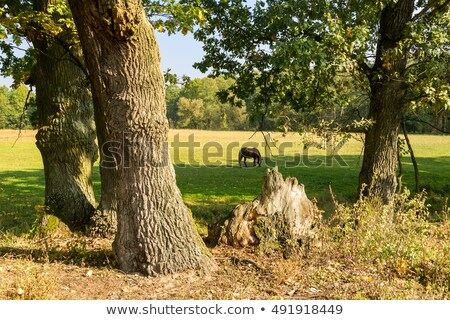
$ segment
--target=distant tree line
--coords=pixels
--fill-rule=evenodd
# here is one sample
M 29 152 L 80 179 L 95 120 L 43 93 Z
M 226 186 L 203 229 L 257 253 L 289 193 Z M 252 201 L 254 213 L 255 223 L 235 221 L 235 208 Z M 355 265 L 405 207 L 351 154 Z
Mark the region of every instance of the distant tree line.
M 30 94 L 27 105 L 25 105 L 29 89 L 25 86 L 20 86 L 15 89 L 10 89 L 5 86 L 0 86 L 0 129 L 32 129 L 36 116 L 36 110 L 34 102 L 34 94 Z
M 228 102 L 223 102 L 219 97 L 220 92 L 227 90 L 233 83 L 234 81 L 230 79 L 224 79 L 223 77 L 211 78 L 206 77 L 194 79 L 182 86 L 170 84 L 166 89 L 167 114 L 171 128 L 182 128 L 212 130 L 247 130 L 254 127 L 248 116 L 247 104 L 243 103 L 240 107 L 233 105 Z
M 194 79 L 182 85 L 176 84 L 167 85 L 166 90 L 167 115 L 171 128 L 184 129 L 223 130 L 253 130 L 259 128 L 270 131 L 292 131 L 301 132 L 310 131 L 318 127 L 322 127 L 321 123 L 325 121 L 335 126 L 341 126 L 358 131 L 352 124 L 367 116 L 369 105 L 369 99 L 368 95 L 355 87 L 352 80 L 346 75 L 335 81 L 340 85 L 329 90 L 339 91 L 343 100 L 351 102 L 343 104 L 338 103 L 332 104 L 326 108 L 317 108 L 310 110 L 301 109 L 297 110 L 280 105 L 272 107 L 282 111 L 275 113 L 270 110 L 263 114 L 254 111 L 255 106 L 252 97 L 238 103 L 230 101 L 227 90 L 234 85 L 235 81 L 231 79 L 226 79 L 222 76 L 215 78 L 207 77 Z M 407 110 L 404 115 L 404 119 L 407 131 L 411 133 L 430 134 L 450 133 L 450 111 L 430 104 L 428 108 L 419 108 Z M 234 96 L 230 98 L 236 100 Z
M 167 116 L 171 128 L 213 130 L 252 130 L 258 127 L 260 118 L 256 119 L 251 114 L 252 102 L 251 98 L 242 102 L 242 106 L 223 101 L 219 97 L 221 92 L 226 91 L 235 81 L 224 77 L 212 78 L 206 77 L 194 79 L 183 85 L 167 85 L 166 90 Z M 296 113 L 289 109 L 276 116 L 267 115 L 264 119 L 263 129 L 273 131 L 306 131 L 318 126 L 321 120 L 333 121 L 337 124 L 346 125 L 366 114 L 368 109 L 367 96 L 363 99 L 349 104 L 345 107 L 339 106 L 330 109 Z M 0 86 L 0 129 L 31 129 L 35 127 L 37 119 L 34 93 L 32 92 L 26 102 L 29 90 L 25 85 L 15 88 Z M 438 134 L 450 131 L 450 111 L 431 107 L 405 112 L 405 122 L 408 132 L 426 134 Z

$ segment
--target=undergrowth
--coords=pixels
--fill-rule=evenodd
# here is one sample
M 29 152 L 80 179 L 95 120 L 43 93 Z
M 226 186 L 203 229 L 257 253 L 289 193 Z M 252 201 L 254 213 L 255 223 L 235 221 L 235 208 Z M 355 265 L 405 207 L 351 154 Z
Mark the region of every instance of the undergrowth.
M 450 231 L 449 208 L 445 206 L 440 215 L 440 221 L 431 219 L 425 192 L 412 197 L 407 190 L 398 196 L 387 206 L 375 199 L 369 200 L 362 197 L 354 204 L 336 203 L 334 214 L 328 219 L 324 219 L 310 244 L 286 259 L 280 254 L 262 255 L 256 248 L 244 250 L 223 246 L 210 249 L 220 268 L 209 277 L 196 278 L 195 282 L 187 282 L 182 275 L 170 277 L 170 288 L 159 291 L 159 280 L 142 277 L 132 279 L 117 270 L 111 250 L 111 240 L 62 233 L 50 234 L 34 227 L 27 238 L 5 233 L 0 234 L 0 299 L 53 299 L 63 298 L 76 299 L 80 297 L 94 299 L 101 293 L 103 298 L 148 299 L 150 292 L 157 292 L 150 298 L 224 299 L 228 298 L 255 299 L 450 299 Z M 134 290 L 140 290 L 137 296 L 128 288 L 132 282 Z M 91 292 L 84 287 L 90 287 Z
M 389 205 L 385 205 L 380 201 L 376 199 L 369 200 L 362 197 L 354 204 L 342 204 L 336 203 L 336 211 L 317 234 L 314 248 L 310 251 L 311 264 L 323 265 L 319 260 L 327 260 L 348 270 L 345 274 L 353 281 L 359 279 L 367 283 L 367 287 L 356 286 L 350 298 L 403 298 L 399 292 L 392 295 L 389 291 L 394 283 L 401 284 L 405 289 L 412 288 L 416 291 L 411 298 L 423 298 L 429 296 L 444 298 L 450 298 L 450 222 L 448 218 L 448 212 L 443 212 L 441 222 L 432 222 L 429 218 L 430 214 L 425 193 L 418 194 L 412 197 L 407 189 L 402 193 L 397 195 Z M 326 278 L 342 281 L 332 274 L 326 274 Z M 354 278 L 355 274 L 361 277 Z

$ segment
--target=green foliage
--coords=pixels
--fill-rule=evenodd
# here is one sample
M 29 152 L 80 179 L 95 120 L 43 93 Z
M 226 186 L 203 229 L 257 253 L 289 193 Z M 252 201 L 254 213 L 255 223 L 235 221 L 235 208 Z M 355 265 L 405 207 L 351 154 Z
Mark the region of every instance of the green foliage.
M 205 58 L 195 66 L 204 72 L 210 70 L 213 76 L 223 75 L 237 80 L 229 90 L 240 99 L 252 99 L 251 116 L 262 120 L 280 116 L 289 119 L 289 126 L 296 128 L 296 122 L 306 119 L 305 123 L 311 123 L 310 118 L 320 117 L 334 109 L 346 109 L 347 114 L 357 113 L 360 117 L 368 113 L 367 102 L 371 89 L 369 81 L 383 78 L 385 72 L 392 69 L 394 61 L 406 52 L 408 66 L 405 74 L 395 74 L 394 70 L 388 77 L 400 79 L 409 88 L 408 99 L 413 107 L 432 104 L 436 107 L 447 108 L 450 94 L 448 69 L 449 20 L 448 1 L 415 1 L 416 13 L 398 46 L 382 53 L 382 63 L 375 65 L 374 55 L 377 51 L 379 36 L 378 28 L 383 9 L 396 3 L 392 0 L 381 1 L 276 0 L 258 1 L 252 6 L 242 0 L 226 1 L 204 0 L 202 4 L 207 12 L 205 25 L 195 32 L 195 37 L 204 44 Z
M 208 16 L 208 24 L 195 33 L 197 39 L 203 42 L 206 54 L 202 62 L 196 66 L 205 73 L 210 67 L 214 76 L 221 74 L 237 80 L 230 90 L 239 98 L 252 98 L 252 113 L 259 117 L 264 117 L 278 114 L 277 109 L 289 106 L 295 111 L 307 109 L 320 105 L 325 106 L 333 105 L 333 97 L 337 101 L 341 94 L 334 89 L 329 79 L 334 79 L 347 61 L 344 55 L 336 55 L 336 49 L 326 41 L 336 41 L 341 47 L 342 41 L 327 36 L 335 21 L 324 13 L 327 8 L 326 1 L 316 1 L 311 4 L 306 1 L 257 1 L 254 7 L 246 6 L 242 1 L 223 2 L 205 1 L 205 6 L 212 12 Z
M 199 1 L 171 0 L 156 1 L 152 0 L 144 0 L 143 3 L 148 16 L 156 29 L 160 32 L 167 32 L 169 35 L 180 31 L 184 35 L 193 31 L 194 26 L 199 25 L 203 25 L 205 21 L 204 9 L 199 6 Z
M 337 204 L 336 211 L 330 222 L 330 227 L 322 229 L 322 236 L 339 249 L 341 253 L 356 263 L 370 264 L 388 278 L 395 277 L 417 281 L 425 287 L 431 285 L 443 287 L 449 292 L 450 288 L 448 280 L 450 276 L 450 246 L 448 245 L 449 229 L 448 220 L 439 225 L 429 221 L 429 212 L 425 193 L 418 194 L 411 198 L 409 191 L 405 189 L 402 194 L 398 194 L 390 205 L 383 205 L 381 201 L 362 198 L 352 205 Z
M 1 68 L 0 70 L 3 76 L 11 76 L 14 80 L 14 86 L 18 86 L 23 83 L 30 84 L 34 83 L 32 72 L 33 67 L 36 62 L 35 53 L 35 48 L 29 44 L 35 45 L 40 42 L 41 50 L 55 42 L 62 44 L 68 49 L 75 43 L 70 39 L 74 39 L 71 35 L 76 32 L 74 23 L 65 0 L 54 0 L 49 3 L 46 1 L 22 1 L 1 1 L 0 21 L 1 29 L 3 36 L 0 42 L 0 49 L 2 53 L 0 60 Z M 18 51 L 24 51 L 24 54 L 19 54 Z
M 17 129 L 21 128 L 25 129 L 29 129 L 33 127 L 33 117 L 35 113 L 36 107 L 34 103 L 34 94 L 31 94 L 27 102 L 27 99 L 29 91 L 27 87 L 21 86 L 15 89 L 9 89 L 3 85 L 0 89 L 0 129 Z
M 172 126 L 176 128 L 206 129 L 211 130 L 241 130 L 249 128 L 245 108 L 236 106 L 220 100 L 218 93 L 228 89 L 233 82 L 232 80 L 226 80 L 222 77 L 214 78 L 209 78 L 195 79 L 188 82 L 182 87 L 171 85 L 167 87 L 166 92 L 167 115 Z
M 18 86 L 23 83 L 33 84 L 34 80 L 32 74 L 33 67 L 36 62 L 35 49 L 41 50 L 55 42 L 69 50 L 78 40 L 76 28 L 69 8 L 65 0 L 42 1 L 38 0 L 2 0 L 0 4 L 0 50 L 2 54 L 0 58 L 1 72 L 3 76 L 11 76 L 14 80 L 14 86 Z M 172 33 L 180 32 L 186 34 L 194 29 L 194 25 L 201 25 L 205 22 L 204 11 L 197 2 L 168 0 L 160 1 L 145 0 L 143 3 L 148 17 L 158 31 Z M 44 48 L 34 48 L 37 43 Z

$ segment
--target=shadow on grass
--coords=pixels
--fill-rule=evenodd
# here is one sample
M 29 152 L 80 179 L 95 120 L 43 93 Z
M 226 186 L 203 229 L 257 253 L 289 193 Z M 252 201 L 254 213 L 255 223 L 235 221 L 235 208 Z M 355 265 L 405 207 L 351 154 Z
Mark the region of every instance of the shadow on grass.
M 177 183 L 188 205 L 191 209 L 195 219 L 202 223 L 207 224 L 231 211 L 236 204 L 251 200 L 260 194 L 262 188 L 263 178 L 268 167 L 265 163 L 260 167 L 239 168 L 238 164 L 234 163 L 230 166 L 175 167 L 177 175 Z M 334 160 L 330 161 L 323 156 L 309 157 L 308 162 L 317 164 L 312 166 L 305 166 L 305 160 L 300 157 L 292 158 L 276 157 L 270 164 L 277 165 L 284 178 L 291 176 L 298 178 L 299 183 L 304 184 L 307 195 L 311 199 L 316 199 L 320 209 L 325 210 L 325 216 L 329 215 L 335 210 L 329 191 L 330 185 L 339 202 L 354 202 L 357 198 L 357 189 L 361 158 L 357 156 L 343 155 L 341 161 Z M 421 189 L 425 188 L 429 195 L 430 211 L 439 211 L 445 198 L 450 196 L 450 156 L 446 157 L 417 158 L 421 177 Z M 402 160 L 403 164 L 403 186 L 414 191 L 414 170 L 409 157 L 405 155 Z
M 36 206 L 44 204 L 44 195 L 45 183 L 43 170 L 26 170 L 22 171 L 0 171 L 0 231 L 6 231 L 18 235 L 28 232 L 37 217 Z
M 225 166 L 215 166 L 185 167 L 175 166 L 177 183 L 187 204 L 191 209 L 197 223 L 204 226 L 229 213 L 236 204 L 252 200 L 260 194 L 264 177 L 267 167 L 266 162 L 260 167 L 239 168 L 237 161 L 233 161 Z M 300 183 L 304 184 L 308 198 L 317 200 L 319 208 L 329 213 L 333 211 L 329 190 L 329 184 L 340 202 L 350 202 L 355 200 L 361 157 L 354 155 L 342 155 L 342 159 L 329 161 L 323 156 L 312 156 L 308 158 L 308 163 L 303 157 L 276 157 L 270 162 L 270 166 L 278 165 L 280 171 L 284 177 L 291 176 L 296 177 Z M 34 206 L 44 204 L 44 193 L 45 183 L 43 170 L 4 171 L 0 171 L 0 231 L 7 231 L 16 235 L 26 234 L 38 216 Z M 425 187 L 430 195 L 433 206 L 432 210 L 438 210 L 442 199 L 450 196 L 450 156 L 429 158 L 417 158 L 421 176 L 421 187 Z M 403 185 L 414 191 L 414 173 L 412 165 L 408 156 L 403 156 Z M 99 168 L 95 165 L 93 173 L 93 183 L 96 196 L 100 198 L 100 181 Z

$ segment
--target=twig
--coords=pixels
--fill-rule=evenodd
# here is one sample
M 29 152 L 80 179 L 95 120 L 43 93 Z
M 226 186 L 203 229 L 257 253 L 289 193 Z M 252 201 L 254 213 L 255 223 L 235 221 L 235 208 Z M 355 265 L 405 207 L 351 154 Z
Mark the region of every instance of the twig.
M 230 259 L 234 265 L 239 265 L 250 266 L 254 267 L 256 270 L 264 272 L 266 272 L 268 271 L 264 268 L 260 266 L 255 262 L 251 260 L 247 259 L 242 259 L 238 257 L 234 256 L 230 257 Z
M 329 190 L 332 201 L 335 207 L 337 208 L 339 203 L 338 202 L 336 199 L 332 189 L 331 182 L 329 185 Z
M 423 123 L 428 125 L 434 129 L 442 133 L 446 134 L 450 134 L 450 132 L 439 128 L 428 122 L 424 120 L 416 118 L 417 119 L 412 119 L 415 121 Z

